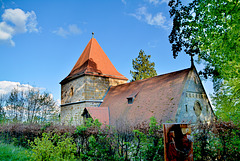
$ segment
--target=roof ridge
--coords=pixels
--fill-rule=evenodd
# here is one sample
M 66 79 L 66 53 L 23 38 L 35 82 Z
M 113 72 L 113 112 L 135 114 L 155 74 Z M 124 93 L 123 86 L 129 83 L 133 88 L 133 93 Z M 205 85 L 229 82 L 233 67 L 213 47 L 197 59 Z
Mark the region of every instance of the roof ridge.
M 91 53 L 92 49 L 93 38 L 94 40 L 93 36 L 90 40 L 89 48 L 89 52 L 88 57 L 86 61 L 87 61 L 87 66 L 85 71 L 83 72 L 86 73 L 88 72 L 89 62 L 92 52 Z
M 187 68 L 185 69 L 184 69 L 177 71 L 167 73 L 163 74 L 148 78 L 143 79 L 130 82 L 118 85 L 117 86 L 122 86 L 127 84 L 131 85 L 130 84 L 134 83 L 138 82 L 136 83 L 141 83 L 147 81 L 151 79 L 153 79 L 157 77 L 161 77 L 165 75 L 176 73 L 186 71 L 184 70 L 189 70 L 193 68 Z M 115 87 L 116 87 L 116 86 L 112 86 Z

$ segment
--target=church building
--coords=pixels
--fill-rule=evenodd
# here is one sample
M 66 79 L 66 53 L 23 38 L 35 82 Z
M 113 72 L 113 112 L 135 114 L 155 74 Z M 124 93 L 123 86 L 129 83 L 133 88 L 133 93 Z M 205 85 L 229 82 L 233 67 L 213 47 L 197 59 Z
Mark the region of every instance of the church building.
M 211 121 L 215 116 L 208 98 L 197 72 L 193 64 L 190 68 L 145 79 L 127 83 L 128 79 L 117 71 L 95 38 L 92 38 L 89 42 L 68 76 L 61 81 L 61 122 L 65 124 L 79 125 L 84 123 L 84 120 L 89 117 L 97 119 L 102 123 L 106 125 L 128 124 L 133 125 L 139 124 L 143 122 L 149 122 L 150 117 L 154 116 L 158 122 L 195 123 L 200 121 L 205 122 Z

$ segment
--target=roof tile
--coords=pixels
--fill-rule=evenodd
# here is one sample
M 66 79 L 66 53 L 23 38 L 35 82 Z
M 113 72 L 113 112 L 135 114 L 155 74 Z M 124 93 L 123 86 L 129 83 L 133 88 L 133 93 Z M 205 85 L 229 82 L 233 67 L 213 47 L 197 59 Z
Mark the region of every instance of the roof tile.
M 105 53 L 95 38 L 92 38 L 89 42 L 81 55 L 73 68 L 68 76 L 59 83 L 63 84 L 71 80 L 83 75 L 91 75 L 107 77 L 115 78 L 124 80 L 128 80 L 127 78 L 118 72 Z
M 109 111 L 108 107 L 87 107 L 84 109 L 88 109 L 87 110 L 90 115 L 94 120 L 97 119 L 99 119 L 97 120 L 103 124 L 108 125 L 109 125 Z
M 128 83 L 116 86 L 111 87 L 104 100 L 100 107 L 109 107 L 110 116 L 110 120 L 113 125 L 119 120 L 123 118 L 129 122 L 134 123 L 149 122 L 150 117 L 154 116 L 158 121 L 162 121 L 164 122 L 170 120 L 175 121 L 175 117 L 178 107 L 182 92 L 189 72 L 191 68 L 158 76 L 146 79 Z M 138 91 L 138 93 L 132 104 L 128 104 L 127 97 L 131 96 Z

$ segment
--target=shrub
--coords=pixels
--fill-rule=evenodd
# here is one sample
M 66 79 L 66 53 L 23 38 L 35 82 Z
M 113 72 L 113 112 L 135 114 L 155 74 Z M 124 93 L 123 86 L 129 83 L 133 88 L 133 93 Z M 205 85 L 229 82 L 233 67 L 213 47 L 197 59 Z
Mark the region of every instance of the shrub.
M 77 149 L 76 146 L 76 145 L 71 137 L 64 136 L 60 136 L 56 134 L 53 135 L 49 133 L 43 133 L 42 138 L 37 138 L 32 142 L 30 142 L 30 147 L 32 148 L 32 152 L 30 153 L 28 153 L 32 160 L 37 161 L 43 161 L 41 160 L 48 161 L 53 160 L 58 161 L 62 161 L 67 160 L 65 161 L 71 160 L 75 160 L 74 152 L 75 154 Z
M 197 160 L 226 160 L 231 161 L 240 160 L 240 132 L 239 125 L 235 125 L 231 122 L 219 122 L 221 121 L 209 124 L 199 124 L 199 125 L 195 127 L 194 142 L 193 146 L 194 150 L 194 159 Z
M 155 118 L 151 118 L 150 124 L 143 123 L 133 127 L 123 122 L 119 127 L 103 126 L 97 120 L 87 119 L 84 124 L 76 127 L 50 124 L 43 125 L 33 124 L 8 124 L 0 125 L 0 132 L 1 137 L 8 141 L 12 141 L 17 145 L 29 146 L 33 149 L 33 153 L 29 153 L 29 156 L 46 160 L 54 159 L 57 160 L 72 160 L 76 159 L 87 160 L 163 160 L 164 156 L 163 135 L 162 126 L 157 122 Z M 193 136 L 194 160 L 240 160 L 240 130 L 239 125 L 235 125 L 230 122 L 216 122 L 209 124 L 205 124 L 193 125 Z M 28 143 L 27 140 L 31 140 Z
M 76 128 L 72 126 L 55 125 L 51 123 L 49 123 L 42 125 L 35 123 L 12 123 L 10 124 L 0 124 L 0 139 L 4 141 L 5 143 L 9 143 L 13 142 L 15 144 L 13 145 L 22 146 L 27 148 L 29 147 L 28 140 L 32 141 L 37 137 L 42 137 L 42 133 L 46 133 L 53 132 L 59 135 L 63 135 L 66 133 L 70 135 L 73 135 Z

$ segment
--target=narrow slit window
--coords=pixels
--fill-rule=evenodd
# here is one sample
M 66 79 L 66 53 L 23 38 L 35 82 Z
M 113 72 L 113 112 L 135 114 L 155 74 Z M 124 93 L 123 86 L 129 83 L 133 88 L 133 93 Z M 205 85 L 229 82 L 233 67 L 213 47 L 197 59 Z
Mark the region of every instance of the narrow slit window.
M 186 104 L 185 106 L 186 112 L 188 112 L 188 108 Z
M 70 96 L 73 96 L 74 92 L 73 87 L 71 87 Z

